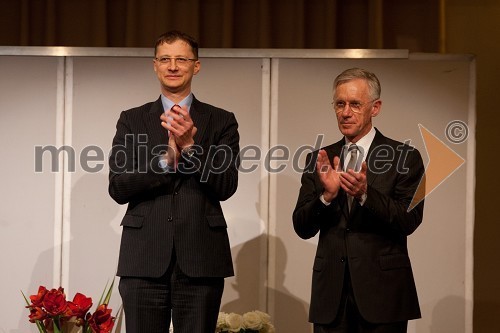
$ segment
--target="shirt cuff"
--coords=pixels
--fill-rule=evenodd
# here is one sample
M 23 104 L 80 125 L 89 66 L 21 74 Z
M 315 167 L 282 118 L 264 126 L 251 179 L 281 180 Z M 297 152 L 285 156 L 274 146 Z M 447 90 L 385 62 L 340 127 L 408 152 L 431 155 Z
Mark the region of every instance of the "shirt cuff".
M 174 172 L 175 170 L 175 168 L 171 166 L 169 166 L 167 162 L 166 157 L 161 157 L 158 164 L 159 164 L 159 167 L 166 172 Z
M 319 198 L 322 203 L 327 206 L 328 206 L 332 203 L 331 202 L 327 202 L 324 198 L 323 194 L 321 194 Z

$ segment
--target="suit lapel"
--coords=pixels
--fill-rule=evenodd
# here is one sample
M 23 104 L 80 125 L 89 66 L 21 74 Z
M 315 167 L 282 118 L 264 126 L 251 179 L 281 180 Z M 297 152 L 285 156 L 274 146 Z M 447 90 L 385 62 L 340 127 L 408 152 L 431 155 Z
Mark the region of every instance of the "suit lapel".
M 367 155 L 366 162 L 368 166 L 373 165 L 377 157 L 372 155 L 373 152 L 376 148 L 385 144 L 385 138 L 376 128 L 376 133 L 374 138 L 368 150 Z M 367 182 L 368 186 L 372 186 L 375 180 L 380 174 L 372 171 L 373 168 L 368 167 L 367 172 Z M 353 202 L 353 207 L 351 208 L 350 215 L 351 217 L 359 209 L 360 205 L 355 199 Z
M 198 129 L 194 137 L 194 140 L 197 144 L 201 143 L 207 129 L 210 117 L 210 113 L 204 108 L 202 103 L 200 102 L 193 96 L 193 99 L 190 110 L 190 115 L 194 123 L 194 126 Z
M 197 100 L 193 94 L 193 100 L 189 112 L 190 116 L 193 121 L 194 125 L 197 129 L 197 131 L 194 137 L 195 145 L 200 145 L 207 129 L 210 117 L 210 113 L 204 108 L 202 103 Z M 182 185 L 185 177 L 178 177 L 175 182 L 175 188 L 177 192 Z
M 373 151 L 378 147 L 379 147 L 385 144 L 385 138 L 376 128 L 376 133 L 372 143 L 370 146 L 366 160 L 366 162 L 368 166 L 373 165 L 373 164 L 376 160 L 376 156 L 372 156 Z M 372 185 L 375 180 L 378 176 L 379 174 L 372 171 L 373 168 L 369 167 L 367 171 L 367 181 L 368 185 Z
M 147 128 L 148 140 L 151 147 L 155 147 L 161 145 L 168 145 L 168 132 L 161 124 L 160 116 L 164 112 L 162 103 L 159 97 L 152 105 L 150 109 L 144 116 L 145 123 Z
M 335 156 L 339 156 L 341 158 L 340 165 L 341 167 L 343 163 L 342 151 L 342 147 L 346 144 L 343 138 L 341 140 L 332 145 L 325 148 L 331 164 L 333 167 L 333 160 Z M 349 211 L 346 192 L 341 188 L 338 197 L 339 204 L 341 208 L 342 213 L 344 216 L 345 220 L 347 220 L 349 215 Z
M 341 157 L 341 151 L 344 144 L 344 139 L 341 140 L 327 147 L 325 147 L 325 151 L 326 151 L 328 156 L 330 160 L 331 165 L 333 166 L 333 160 L 335 156 L 339 156 L 340 159 Z

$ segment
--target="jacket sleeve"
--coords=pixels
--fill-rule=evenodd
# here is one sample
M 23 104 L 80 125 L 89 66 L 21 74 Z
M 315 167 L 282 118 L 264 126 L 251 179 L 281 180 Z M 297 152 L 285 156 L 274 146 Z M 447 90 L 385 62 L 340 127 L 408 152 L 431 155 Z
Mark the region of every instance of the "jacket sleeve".
M 329 219 L 329 223 L 334 223 L 334 218 L 335 214 L 340 214 L 340 210 L 338 200 L 334 199 L 327 207 L 320 199 L 323 189 L 316 174 L 315 162 L 317 158 L 317 151 L 313 154 L 308 154 L 305 167 L 301 178 L 301 187 L 299 191 L 298 199 L 292 216 L 294 229 L 298 236 L 304 239 L 312 238 L 319 232 L 322 224 Z
M 110 195 L 117 203 L 122 204 L 128 203 L 136 196 L 144 195 L 145 193 L 154 194 L 154 191 L 169 185 L 173 180 L 173 175 L 167 174 L 159 167 L 159 155 L 153 156 L 148 152 L 144 151 L 145 145 L 140 148 L 141 140 L 138 133 L 134 133 L 131 129 L 131 121 L 127 112 L 123 111 L 120 116 L 116 126 L 116 133 L 112 143 L 112 147 L 109 159 L 109 182 L 108 191 Z

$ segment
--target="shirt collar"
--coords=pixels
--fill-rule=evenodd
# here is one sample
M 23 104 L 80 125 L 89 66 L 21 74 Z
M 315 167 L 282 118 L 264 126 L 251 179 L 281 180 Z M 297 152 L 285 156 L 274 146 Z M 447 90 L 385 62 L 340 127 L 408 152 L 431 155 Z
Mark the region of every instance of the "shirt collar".
M 376 131 L 374 127 L 372 125 L 372 127 L 368 133 L 356 142 L 356 146 L 360 147 L 360 151 L 363 152 L 363 161 L 366 160 L 367 153 L 375 137 L 376 133 Z M 345 141 L 348 148 L 352 143 L 346 137 Z M 344 149 L 344 154 L 346 154 L 348 149 Z
M 176 104 L 182 107 L 182 106 L 186 106 L 189 112 L 193 99 L 193 94 L 191 93 L 178 103 L 175 103 L 166 97 L 162 94 L 161 99 L 164 110 L 169 110 Z

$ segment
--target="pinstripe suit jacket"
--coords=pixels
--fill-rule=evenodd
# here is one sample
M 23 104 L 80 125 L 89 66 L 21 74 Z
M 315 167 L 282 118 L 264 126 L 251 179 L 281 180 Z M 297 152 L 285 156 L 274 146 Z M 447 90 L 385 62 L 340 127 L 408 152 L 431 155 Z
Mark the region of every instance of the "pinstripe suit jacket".
M 117 123 L 110 159 L 109 194 L 119 204 L 129 204 L 122 222 L 123 227 L 118 266 L 118 276 L 158 277 L 165 273 L 175 247 L 178 265 L 186 275 L 194 277 L 225 277 L 234 275 L 226 222 L 219 202 L 233 196 L 237 188 L 239 160 L 239 142 L 238 125 L 234 114 L 201 102 L 194 98 L 189 112 L 197 129 L 194 139 L 196 152 L 192 157 L 182 156 L 176 172 L 165 172 L 159 165 L 160 155 L 166 151 L 169 133 L 161 125 L 160 116 L 164 111 L 160 98 L 153 102 L 122 112 Z
M 307 239 L 319 233 L 319 239 L 313 267 L 312 289 L 309 320 L 314 323 L 327 324 L 334 320 L 339 310 L 346 265 L 348 265 L 353 292 L 358 309 L 365 320 L 374 323 L 387 323 L 419 318 L 420 310 L 407 247 L 407 237 L 420 225 L 423 215 L 423 201 L 410 211 L 407 210 L 424 173 L 423 163 L 419 152 L 411 147 L 385 137 L 377 130 L 366 160 L 368 165 L 367 178 L 368 186 L 367 199 L 362 207 L 355 199 L 352 209 L 348 213 L 346 193 L 341 189 L 338 195 L 327 207 L 318 199 L 324 190 L 314 169 L 318 151 L 308 156 L 297 203 L 293 215 L 293 222 L 296 233 L 302 238 Z M 334 156 L 340 156 L 344 140 L 324 148 L 332 162 Z

